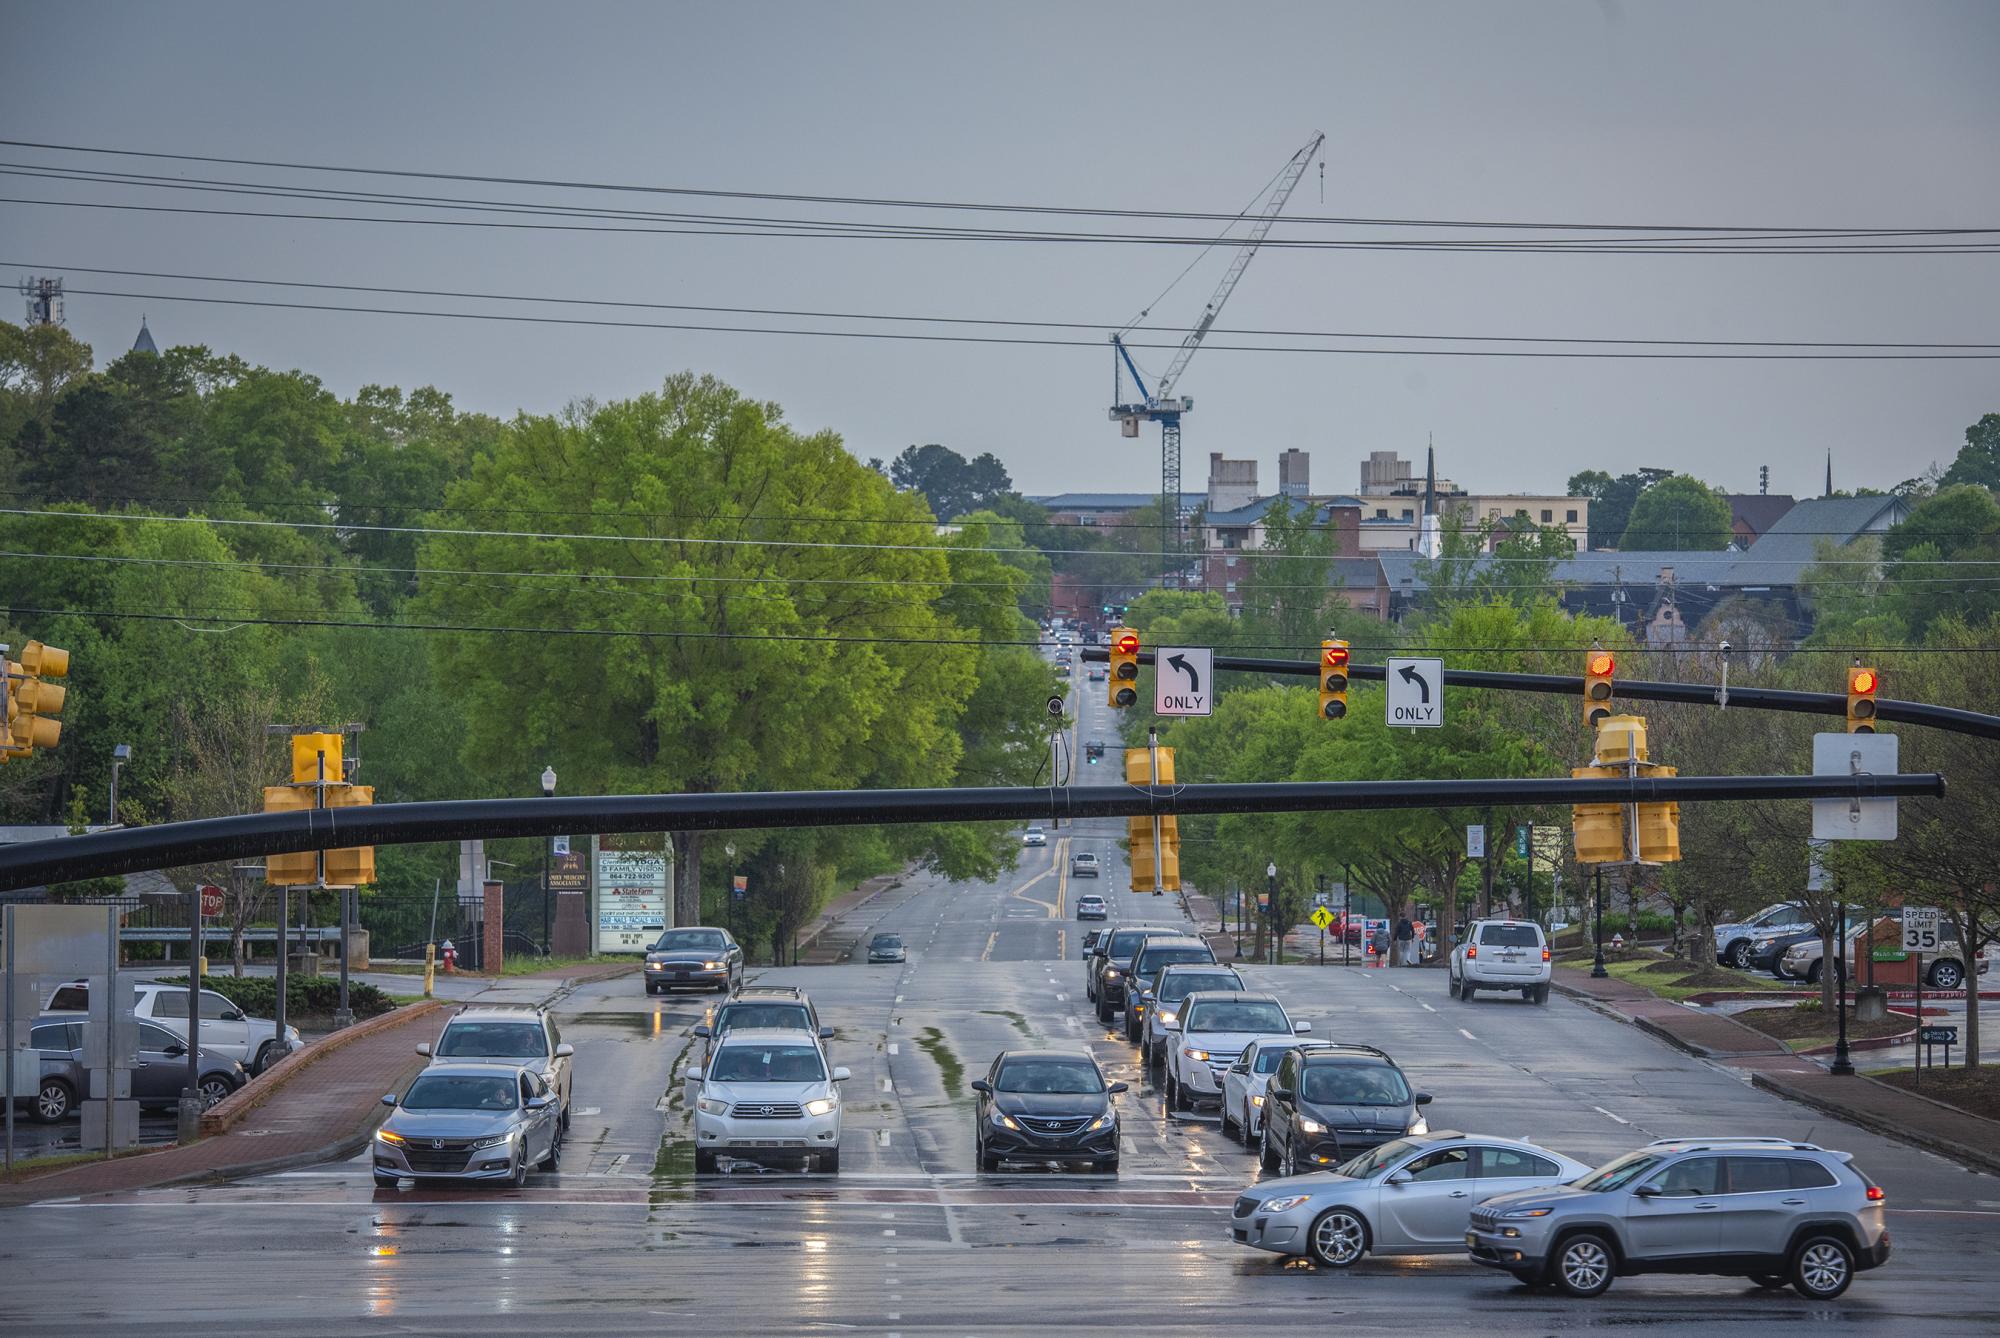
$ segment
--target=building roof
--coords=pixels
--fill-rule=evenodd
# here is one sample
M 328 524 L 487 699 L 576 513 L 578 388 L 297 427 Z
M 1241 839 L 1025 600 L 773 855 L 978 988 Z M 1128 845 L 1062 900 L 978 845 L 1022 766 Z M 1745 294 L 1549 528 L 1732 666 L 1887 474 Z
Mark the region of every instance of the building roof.
M 1157 492 L 1144 493 L 1068 493 L 1032 496 L 1027 499 L 1053 511 L 1135 509 L 1155 502 L 1161 495 Z M 1183 509 L 1198 507 L 1206 503 L 1206 492 L 1193 493 L 1183 492 L 1181 497 Z
M 1905 498 L 1879 495 L 1847 498 L 1817 498 L 1797 502 L 1787 513 L 1759 536 L 1741 556 L 1763 577 L 1759 584 L 1795 582 L 1803 568 L 1814 561 L 1821 544 L 1845 545 L 1869 533 L 1882 532 L 1907 517 L 1910 508 Z
M 145 319 L 142 315 L 142 324 L 132 348 L 132 352 L 143 352 L 157 355 L 159 351 Z
M 1791 495 L 1745 494 L 1729 494 L 1727 498 L 1732 508 L 1732 519 L 1741 521 L 1757 536 L 1769 531 L 1797 503 Z

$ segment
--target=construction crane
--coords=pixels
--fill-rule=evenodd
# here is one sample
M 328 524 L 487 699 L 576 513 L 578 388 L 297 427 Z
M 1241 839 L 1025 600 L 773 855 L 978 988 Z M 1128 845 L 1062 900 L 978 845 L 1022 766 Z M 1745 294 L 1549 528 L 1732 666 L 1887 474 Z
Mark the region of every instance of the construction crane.
M 1193 407 L 1193 398 L 1173 395 L 1178 380 L 1206 336 L 1326 137 L 1317 132 L 1308 144 L 1295 153 L 1259 201 L 1253 201 L 1240 217 L 1256 214 L 1249 231 L 1192 329 L 1187 333 L 1169 365 L 1149 391 L 1119 332 L 1110 336 L 1114 351 L 1114 402 L 1108 416 L 1119 423 L 1123 437 L 1138 437 L 1140 421 L 1157 421 L 1162 428 L 1161 553 L 1164 582 L 1175 584 L 1182 568 L 1185 546 L 1181 508 L 1181 420 Z M 1127 401 L 1122 380 L 1129 371 L 1138 398 Z

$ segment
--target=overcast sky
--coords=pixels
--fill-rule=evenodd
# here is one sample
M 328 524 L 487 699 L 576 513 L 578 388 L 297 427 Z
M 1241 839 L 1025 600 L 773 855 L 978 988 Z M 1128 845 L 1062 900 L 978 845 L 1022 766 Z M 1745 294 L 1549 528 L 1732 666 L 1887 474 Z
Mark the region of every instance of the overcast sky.
M 1289 214 L 1649 224 L 2000 228 L 2000 4 L 1968 3 L 1116 4 L 97 4 L 0 2 L 0 136 L 77 145 L 498 175 L 771 192 L 1225 212 L 1239 210 L 1316 129 L 1328 133 L 1323 191 L 1315 162 Z M 1191 256 L 1173 247 L 620 235 L 151 214 L 0 204 L 0 261 L 147 298 L 72 295 L 68 325 L 105 358 L 128 347 L 144 310 L 160 343 L 202 343 L 268 366 L 309 370 L 344 396 L 366 383 L 437 384 L 465 406 L 503 415 L 638 393 L 683 367 L 715 373 L 809 428 L 835 428 L 862 458 L 929 441 L 1000 455 L 1024 491 L 1157 488 L 1157 433 L 1127 442 L 1106 418 L 1113 376 L 1102 338 L 1165 288 Z M 1270 354 L 1208 349 L 1179 385 L 1199 406 L 1185 426 L 1188 486 L 1200 487 L 1210 451 L 1257 458 L 1268 491 L 1284 447 L 1310 450 L 1316 490 L 1351 489 L 1370 449 L 1417 457 L 1434 433 L 1442 471 L 1475 490 L 1553 490 L 1578 468 L 1672 467 L 1745 492 L 1768 463 L 1774 492 L 1817 493 L 1829 448 L 1839 486 L 1887 486 L 1954 452 L 1966 425 L 2000 406 L 2000 362 L 1667 362 Z M 1219 324 L 1235 328 L 1463 335 L 1889 341 L 1994 341 L 2000 254 L 1937 257 L 1415 254 L 1293 249 L 1260 253 Z M 673 303 L 1086 322 L 1089 347 L 1011 347 L 470 322 L 201 305 L 164 295 L 268 295 L 206 283 L 85 275 L 78 267 Z M 0 196 L 297 210 L 298 204 L 13 178 Z M 882 220 L 885 215 L 820 206 L 567 193 L 565 203 Z M 0 161 L 291 182 L 298 174 L 6 149 Z M 1194 232 L 1204 226 L 973 214 L 947 220 L 981 226 Z M 1228 256 L 1213 252 L 1154 315 L 1191 324 Z M 363 189 L 528 198 L 514 187 L 352 178 Z M 463 308 L 437 299 L 319 295 L 305 300 Z M 1274 237 L 1391 235 L 1281 223 Z

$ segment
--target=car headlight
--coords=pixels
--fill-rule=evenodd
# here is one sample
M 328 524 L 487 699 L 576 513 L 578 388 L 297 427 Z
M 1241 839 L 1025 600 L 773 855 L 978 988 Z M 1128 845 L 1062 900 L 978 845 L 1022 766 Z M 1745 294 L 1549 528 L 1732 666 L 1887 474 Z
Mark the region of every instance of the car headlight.
M 729 1102 L 716 1098 L 702 1097 L 697 1102 L 698 1110 L 704 1113 L 715 1115 L 725 1114 L 729 1108 Z
M 716 969 L 720 969 L 723 963 L 715 961 L 706 961 L 702 964 L 704 969 L 712 970 Z
M 1429 1131 L 1426 1117 L 1419 1115 L 1413 1121 L 1406 1132 L 1413 1135 L 1427 1135 Z
M 1087 1126 L 1085 1132 L 1094 1132 L 1106 1128 L 1114 1126 L 1116 1121 L 1115 1111 L 1106 1110 Z
M 1296 1207 L 1308 1201 L 1310 1195 L 1300 1194 L 1286 1196 L 1266 1201 L 1259 1205 L 1258 1211 L 1267 1212 L 1283 1212 Z
M 836 1108 L 838 1103 L 834 1097 L 823 1097 L 811 1100 L 805 1103 L 804 1109 L 808 1115 L 817 1116 L 823 1116 L 829 1114 Z
M 1500 1214 L 1504 1218 L 1536 1218 L 1549 1215 L 1553 1210 L 1548 1207 L 1530 1208 L 1513 1210 Z
M 1158 1011 L 1155 1018 L 1162 1026 L 1172 1026 L 1178 1023 L 1177 1013 L 1172 1011 Z
M 1301 1117 L 1298 1122 L 1300 1131 L 1309 1134 L 1318 1134 L 1326 1132 L 1326 1125 L 1309 1118 Z
M 285 1036 L 290 1045 L 296 1047 L 302 1043 L 301 1034 L 296 1027 L 288 1025 L 285 1030 Z
M 1251 1095 L 1250 1102 L 1253 1107 L 1261 1107 L 1265 1102 L 1265 1097 L 1262 1095 Z
M 383 1143 L 396 1146 L 404 1145 L 407 1141 L 402 1135 L 386 1129 L 379 1129 L 376 1134 L 377 1140 Z
M 992 1116 L 992 1122 L 1001 1127 L 1018 1131 L 1020 1127 L 1006 1112 L 995 1109 Z
M 1185 1057 L 1198 1061 L 1207 1062 L 1210 1053 L 1205 1050 L 1194 1048 L 1184 1048 L 1183 1053 Z
M 1115 968 L 1107 967 L 1104 973 L 1104 978 L 1110 980 L 1121 979 L 1121 972 Z
M 487 1149 L 506 1145 L 512 1142 L 515 1136 L 513 1130 L 508 1133 L 479 1140 L 470 1145 L 473 1150 Z
M 659 962 L 649 961 L 646 964 L 646 970 L 659 971 L 664 969 L 664 964 Z

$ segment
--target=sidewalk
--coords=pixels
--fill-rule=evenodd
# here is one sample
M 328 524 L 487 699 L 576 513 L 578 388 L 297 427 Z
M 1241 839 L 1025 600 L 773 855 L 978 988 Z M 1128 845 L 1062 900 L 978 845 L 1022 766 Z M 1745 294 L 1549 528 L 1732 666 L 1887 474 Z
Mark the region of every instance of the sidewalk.
M 1594 980 L 1584 971 L 1562 966 L 1555 973 L 1554 989 L 1629 1022 L 1679 1048 L 1745 1073 L 1753 1085 L 1847 1122 L 1972 1167 L 2000 1175 L 2000 1124 L 1859 1075 L 1837 1076 L 1809 1055 L 1793 1053 L 1780 1042 L 1711 1011 L 1662 1000 L 1635 985 L 1615 979 Z
M 864 880 L 853 889 L 829 902 L 812 925 L 801 931 L 797 940 L 797 960 L 802 964 L 833 964 L 845 959 L 859 941 L 860 929 L 851 926 L 838 932 L 833 932 L 843 919 L 863 907 L 881 893 L 900 886 L 910 875 L 909 869 Z
M 53 1198 L 128 1191 L 197 1180 L 246 1176 L 348 1156 L 365 1145 L 384 1112 L 381 1095 L 404 1085 L 426 1061 L 414 1052 L 415 1043 L 437 1023 L 441 1003 L 414 1004 L 364 1023 L 285 1060 L 262 1081 L 282 1080 L 272 1088 L 249 1087 L 212 1110 L 203 1124 L 239 1115 L 225 1132 L 160 1151 L 85 1164 L 0 1187 L 0 1207 Z M 241 1097 L 248 1110 L 224 1110 Z

